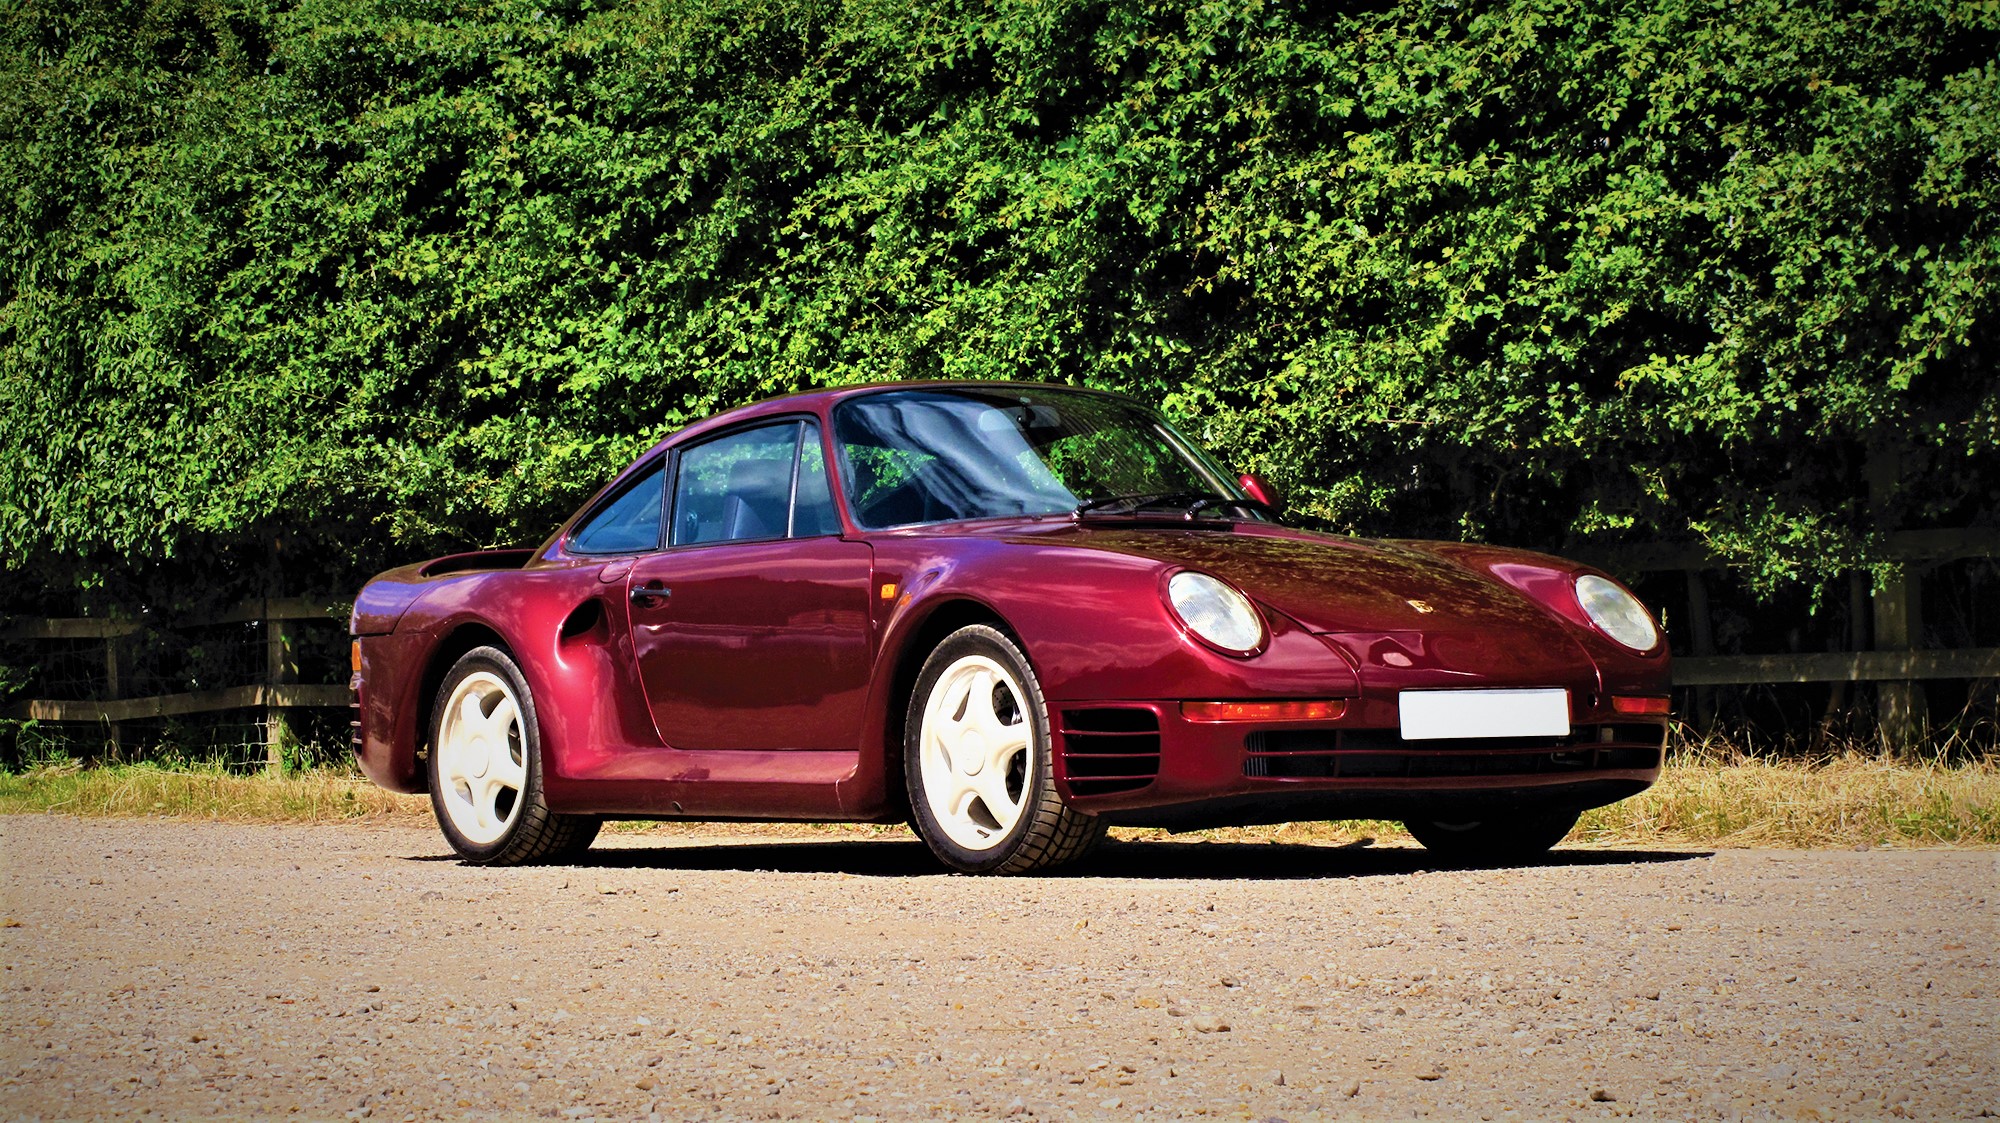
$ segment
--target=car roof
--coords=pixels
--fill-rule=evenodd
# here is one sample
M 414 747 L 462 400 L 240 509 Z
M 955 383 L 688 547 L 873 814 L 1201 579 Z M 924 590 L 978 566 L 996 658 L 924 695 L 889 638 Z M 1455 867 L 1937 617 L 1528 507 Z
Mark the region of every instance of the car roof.
M 1021 390 L 1059 391 L 1125 398 L 1115 392 L 1060 383 L 1006 380 L 944 380 L 940 379 L 866 383 L 799 391 L 731 408 L 670 433 L 638 459 L 646 459 L 668 445 L 679 444 L 707 433 L 763 417 L 805 413 L 823 415 L 840 401 L 892 391 L 934 389 Z

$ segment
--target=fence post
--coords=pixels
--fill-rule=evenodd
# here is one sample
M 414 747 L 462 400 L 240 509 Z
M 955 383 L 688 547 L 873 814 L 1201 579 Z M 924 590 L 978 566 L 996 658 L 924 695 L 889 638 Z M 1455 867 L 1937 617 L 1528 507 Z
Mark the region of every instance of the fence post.
M 276 615 L 266 601 L 263 624 L 266 636 L 266 684 L 273 687 L 293 682 L 298 674 L 291 651 L 289 626 L 285 620 L 272 618 Z M 281 774 L 284 766 L 283 754 L 288 732 L 287 718 L 283 708 L 270 703 L 275 700 L 268 698 L 264 709 L 266 746 L 266 769 L 273 776 Z
M 119 653 L 120 636 L 110 635 L 105 638 L 104 665 L 106 684 L 106 701 L 115 701 L 122 696 Z M 107 722 L 109 756 L 114 763 L 121 763 L 123 758 L 122 734 L 121 723 L 113 720 Z
M 1692 653 L 1697 657 L 1707 657 L 1714 654 L 1712 621 L 1707 590 L 1701 571 L 1696 569 L 1685 570 L 1689 610 Z M 1693 690 L 1696 726 L 1705 735 L 1713 730 L 1716 713 L 1716 695 L 1713 687 L 1697 686 Z
M 1922 645 L 1921 607 L 1918 598 L 1919 584 L 1910 560 L 1894 562 L 1890 577 L 1875 588 L 1872 596 L 1874 649 L 1908 651 Z M 1900 751 L 1914 743 L 1923 728 L 1925 700 L 1921 684 L 1907 679 L 1877 682 L 1876 691 L 1880 734 L 1887 748 Z M 1894 498 L 1901 481 L 1901 457 L 1891 448 L 1878 444 L 1869 451 L 1865 466 L 1871 511 L 1879 531 L 1890 531 Z
M 1898 567 L 1895 576 L 1873 591 L 1874 647 L 1878 650 L 1906 651 L 1917 649 L 1921 636 L 1921 607 L 1918 593 L 1919 583 L 1908 564 Z M 1881 735 L 1889 749 L 1901 750 L 1914 743 L 1920 734 L 1925 720 L 1925 700 L 1920 683 L 1907 679 L 1878 682 L 1877 691 Z

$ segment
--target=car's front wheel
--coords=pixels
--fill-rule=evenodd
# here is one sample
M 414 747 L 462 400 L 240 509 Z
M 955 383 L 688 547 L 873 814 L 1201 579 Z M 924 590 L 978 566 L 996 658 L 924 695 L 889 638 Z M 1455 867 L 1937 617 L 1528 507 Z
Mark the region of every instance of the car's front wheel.
M 1457 864 L 1502 865 L 1530 860 L 1548 851 L 1563 839 L 1575 825 L 1581 813 L 1575 809 L 1551 808 L 1508 813 L 1478 820 L 1406 820 L 1404 826 L 1427 850 Z
M 905 772 L 915 829 L 941 861 L 956 870 L 980 873 L 1022 873 L 1054 867 L 1082 857 L 1105 833 L 1100 819 L 1067 806 L 1054 787 L 1046 706 L 1031 667 L 1015 642 L 996 628 L 973 624 L 949 635 L 928 657 L 918 677 L 906 717 Z
M 539 733 L 531 691 L 514 660 L 499 648 L 479 646 L 461 657 L 446 675 L 432 706 L 429 769 L 430 793 L 436 818 L 451 848 L 468 862 L 490 865 L 517 865 L 571 855 L 586 850 L 597 833 L 600 821 L 592 817 L 557 814 L 549 810 L 542 794 Z

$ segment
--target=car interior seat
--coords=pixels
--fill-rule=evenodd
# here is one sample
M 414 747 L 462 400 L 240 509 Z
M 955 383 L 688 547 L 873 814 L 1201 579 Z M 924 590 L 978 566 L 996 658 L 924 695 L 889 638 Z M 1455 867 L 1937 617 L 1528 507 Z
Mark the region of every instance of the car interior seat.
M 791 465 L 789 460 L 765 459 L 745 459 L 731 466 L 728 494 L 724 504 L 724 540 L 783 537 L 787 530 L 787 514 L 790 499 Z

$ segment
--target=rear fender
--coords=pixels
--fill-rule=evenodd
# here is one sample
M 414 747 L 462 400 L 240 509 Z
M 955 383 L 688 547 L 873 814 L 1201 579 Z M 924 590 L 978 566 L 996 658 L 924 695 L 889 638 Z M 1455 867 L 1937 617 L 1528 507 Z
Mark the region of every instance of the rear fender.
M 368 777 L 395 791 L 423 791 L 426 783 L 418 749 L 427 741 L 434 695 L 454 662 L 473 647 L 497 641 L 514 658 L 534 695 L 540 734 L 545 794 L 553 810 L 563 810 L 575 775 L 602 766 L 602 760 L 628 747 L 659 746 L 629 673 L 633 664 L 620 585 L 599 580 L 600 564 L 458 575 L 434 579 L 404 612 L 395 634 L 363 639 L 364 738 L 360 758 Z

